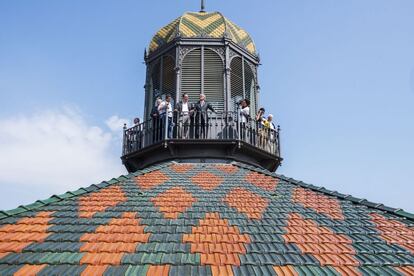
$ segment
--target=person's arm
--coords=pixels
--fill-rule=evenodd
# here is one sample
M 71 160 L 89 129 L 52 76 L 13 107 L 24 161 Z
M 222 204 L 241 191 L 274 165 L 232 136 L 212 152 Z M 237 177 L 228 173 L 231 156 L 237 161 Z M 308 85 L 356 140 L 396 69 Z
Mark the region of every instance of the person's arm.
M 161 111 L 166 109 L 167 105 L 166 106 L 165 102 L 161 102 L 158 107 L 158 111 Z
M 216 113 L 216 112 L 212 105 L 209 103 L 207 107 L 209 109 L 213 112 Z

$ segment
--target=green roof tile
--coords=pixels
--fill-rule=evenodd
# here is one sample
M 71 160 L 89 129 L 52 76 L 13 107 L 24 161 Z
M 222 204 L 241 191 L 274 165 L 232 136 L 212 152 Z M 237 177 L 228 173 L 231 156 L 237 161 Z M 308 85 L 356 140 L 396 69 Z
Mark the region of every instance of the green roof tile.
M 389 274 L 396 273 L 394 266 L 414 265 L 414 255 L 402 241 L 411 237 L 408 233 L 413 227 L 413 214 L 301 182 L 260 169 L 236 163 L 239 172 L 232 174 L 222 171 L 209 164 L 192 164 L 193 168 L 187 172 L 177 173 L 168 167 L 172 162 L 147 168 L 139 172 L 62 194 L 9 211 L 0 212 L 0 234 L 7 230 L 6 240 L 0 240 L 0 249 L 8 250 L 5 243 L 12 245 L 17 242 L 25 244 L 20 253 L 0 254 L 0 276 L 11 266 L 18 270 L 25 264 L 48 264 L 39 274 L 44 275 L 62 274 L 78 276 L 87 266 L 80 264 L 86 253 L 81 251 L 92 250 L 96 260 L 116 260 L 121 257 L 121 265 L 108 265 L 104 275 L 124 274 L 129 275 L 146 274 L 150 266 L 168 266 L 169 275 L 212 275 L 211 265 L 228 265 L 235 275 L 276 275 L 273 266 L 291 266 L 301 275 L 337 275 L 336 270 L 328 265 L 321 265 L 318 255 L 327 250 L 316 246 L 324 239 L 334 241 L 339 235 L 349 243 L 344 247 L 338 248 L 333 241 L 325 255 L 348 254 L 345 259 L 361 263 L 360 271 L 365 274 Z M 344 219 L 333 219 L 318 209 L 319 201 L 307 206 L 291 200 L 294 187 L 301 187 L 340 202 L 339 208 L 344 215 Z M 276 190 L 270 192 L 257 185 L 247 182 L 245 176 L 252 172 L 259 172 L 264 178 L 279 179 Z M 207 172 L 222 178 L 219 186 L 208 190 L 191 180 L 194 175 Z M 293 229 L 288 228 L 294 212 L 294 220 L 302 219 L 331 231 L 329 239 L 308 225 L 305 231 L 300 221 Z M 225 201 L 230 192 L 242 188 L 247 193 L 266 200 L 264 209 L 256 204 L 260 201 L 238 198 L 243 193 L 237 192 L 232 201 Z M 163 175 L 167 178 L 145 189 L 131 178 L 145 173 L 148 177 L 145 183 L 150 183 Z M 81 196 L 89 193 L 95 193 L 99 197 L 83 204 L 84 210 L 93 212 L 91 216 L 82 212 L 77 200 Z M 395 239 L 392 244 L 380 234 L 387 222 L 391 223 Z M 168 197 L 161 196 L 171 189 L 182 189 L 187 193 Z M 183 200 L 190 195 L 193 200 L 182 208 Z M 308 253 L 303 254 L 301 246 L 307 244 Z M 343 252 L 344 248 L 355 251 L 355 255 Z M 168 212 L 178 212 L 175 217 L 167 217 Z M 109 189 L 115 184 L 122 188 L 118 190 Z M 160 176 L 147 174 L 158 170 Z M 374 223 L 372 218 L 381 219 L 381 223 Z M 250 216 L 252 212 L 258 212 L 261 216 Z M 52 215 L 37 211 L 53 211 Z M 100 189 L 109 188 L 106 192 L 100 194 Z M 1 228 L 7 224 L 16 226 Z

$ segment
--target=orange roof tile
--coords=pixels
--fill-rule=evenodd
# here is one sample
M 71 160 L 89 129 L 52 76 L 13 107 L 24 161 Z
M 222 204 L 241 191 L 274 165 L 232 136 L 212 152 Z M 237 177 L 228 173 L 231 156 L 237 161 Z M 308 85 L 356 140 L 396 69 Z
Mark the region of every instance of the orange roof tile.
M 159 207 L 160 211 L 164 213 L 164 217 L 170 219 L 174 219 L 178 217 L 178 215 L 190 207 L 193 203 L 197 201 L 191 194 L 184 189 L 180 187 L 174 187 L 162 193 L 155 197 L 151 199 L 155 206 Z
M 316 212 L 324 214 L 332 219 L 340 220 L 344 220 L 343 212 L 338 200 L 316 192 L 299 187 L 296 187 L 294 191 L 292 198 L 294 202 L 301 204 L 306 208 L 310 208 L 316 211 Z
M 212 190 L 214 189 L 223 182 L 223 178 L 220 177 L 212 173 L 206 172 L 201 172 L 192 177 L 192 182 L 196 184 L 205 190 Z
M 165 175 L 165 174 L 158 170 L 138 176 L 134 179 L 139 188 L 146 190 L 153 188 L 165 182 L 169 179 L 169 177 Z
M 88 194 L 79 198 L 79 217 L 86 218 L 90 218 L 97 213 L 105 211 L 108 208 L 116 205 L 127 200 L 125 194 L 120 186 L 116 185 L 115 186 L 111 186 L 107 188 L 104 188 L 90 194 Z
M 248 218 L 253 219 L 260 219 L 262 216 L 262 214 L 266 209 L 269 203 L 269 200 L 244 188 L 234 188 L 227 194 L 223 200 L 226 203 L 230 206 L 237 209 L 240 212 L 246 214 Z

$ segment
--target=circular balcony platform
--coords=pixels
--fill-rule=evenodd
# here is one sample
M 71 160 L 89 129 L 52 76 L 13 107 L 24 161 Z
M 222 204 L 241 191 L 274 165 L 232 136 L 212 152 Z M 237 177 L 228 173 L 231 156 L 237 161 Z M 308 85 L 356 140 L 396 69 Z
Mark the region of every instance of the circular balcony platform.
M 184 160 L 202 162 L 213 162 L 219 160 L 237 161 L 262 167 L 271 171 L 275 171 L 283 160 L 280 155 L 280 141 L 279 130 L 265 129 L 252 120 L 241 124 L 234 113 L 207 114 L 209 120 L 203 120 L 203 116 L 194 116 L 186 125 L 178 115 L 168 121 L 164 118 L 154 121 L 150 120 L 134 127 L 124 130 L 123 153 L 121 159 L 129 172 L 134 172 L 156 163 L 173 160 Z

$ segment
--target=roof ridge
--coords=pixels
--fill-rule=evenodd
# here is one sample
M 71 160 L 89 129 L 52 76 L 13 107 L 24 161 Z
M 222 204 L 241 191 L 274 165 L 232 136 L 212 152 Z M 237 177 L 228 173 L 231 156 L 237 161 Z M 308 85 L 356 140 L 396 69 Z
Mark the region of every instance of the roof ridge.
M 278 178 L 292 184 L 318 192 L 341 199 L 349 200 L 353 203 L 356 203 L 374 209 L 393 214 L 408 220 L 414 221 L 414 213 L 407 212 L 400 208 L 395 208 L 387 206 L 381 203 L 376 203 L 365 199 L 354 197 L 348 194 L 339 193 L 339 192 L 327 189 L 325 187 L 321 187 L 306 183 L 302 181 L 297 180 L 293 178 L 284 176 L 284 175 L 273 173 L 269 171 L 261 169 L 261 168 L 243 164 L 238 162 L 231 162 L 235 165 L 261 173 Z

